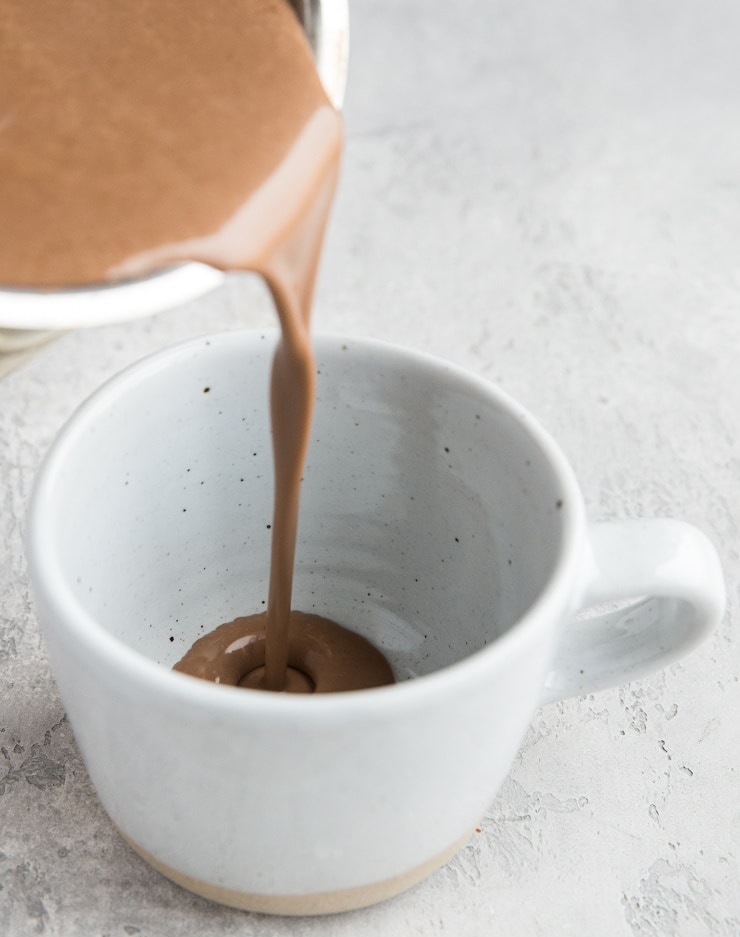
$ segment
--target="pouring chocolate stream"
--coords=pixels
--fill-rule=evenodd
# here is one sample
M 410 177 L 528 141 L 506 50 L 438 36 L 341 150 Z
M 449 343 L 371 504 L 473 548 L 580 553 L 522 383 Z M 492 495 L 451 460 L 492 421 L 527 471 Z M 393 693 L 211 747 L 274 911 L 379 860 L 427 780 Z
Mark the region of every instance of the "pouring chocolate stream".
M 310 338 L 310 312 L 322 243 L 339 172 L 342 141 L 341 119 L 326 98 L 299 22 L 284 0 L 255 0 L 237 5 L 220 0 L 184 14 L 176 0 L 134 0 L 126 4 L 77 0 L 61 6 L 0 0 L 0 17 L 5 25 L 0 40 L 0 219 L 12 234 L 0 243 L 0 282 L 7 286 L 59 288 L 134 278 L 191 259 L 225 270 L 251 270 L 264 276 L 274 299 L 282 329 L 271 376 L 270 397 L 275 465 L 275 496 L 267 615 L 238 620 L 201 639 L 175 668 L 207 678 L 265 689 L 325 692 L 393 682 L 391 670 L 378 651 L 361 638 L 322 618 L 290 613 L 301 478 L 309 437 L 315 390 L 315 367 Z M 255 651 L 233 681 L 235 626 Z M 337 687 L 332 669 L 341 657 L 345 673 Z M 208 668 L 202 666 L 204 643 L 210 640 Z

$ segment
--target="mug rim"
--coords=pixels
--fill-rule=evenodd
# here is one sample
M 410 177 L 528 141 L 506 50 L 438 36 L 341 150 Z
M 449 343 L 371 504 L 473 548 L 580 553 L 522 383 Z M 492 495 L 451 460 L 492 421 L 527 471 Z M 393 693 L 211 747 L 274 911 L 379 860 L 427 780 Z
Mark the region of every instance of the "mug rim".
M 106 381 L 81 403 L 60 429 L 37 470 L 28 508 L 25 542 L 29 576 L 36 605 L 43 604 L 52 612 L 53 629 L 62 631 L 75 649 L 129 683 L 171 699 L 242 718 L 251 711 L 291 722 L 316 718 L 317 713 L 347 717 L 354 713 L 417 705 L 480 678 L 522 642 L 528 641 L 532 630 L 547 628 L 548 610 L 566 609 L 578 583 L 586 526 L 584 501 L 573 471 L 558 444 L 526 408 L 492 382 L 440 357 L 383 340 L 331 332 L 316 332 L 312 336 L 317 358 L 324 348 L 334 350 L 343 344 L 402 360 L 407 368 L 434 373 L 494 403 L 525 430 L 563 491 L 563 505 L 558 514 L 561 526 L 561 542 L 556 560 L 545 585 L 523 615 L 494 640 L 460 660 L 427 674 L 387 686 L 336 694 L 299 695 L 244 692 L 242 688 L 220 685 L 169 669 L 109 633 L 78 601 L 63 573 L 47 525 L 53 512 L 55 477 L 82 433 L 107 409 L 136 385 L 176 364 L 177 360 L 205 343 L 259 342 L 279 336 L 277 328 L 232 330 L 190 338 L 140 358 Z

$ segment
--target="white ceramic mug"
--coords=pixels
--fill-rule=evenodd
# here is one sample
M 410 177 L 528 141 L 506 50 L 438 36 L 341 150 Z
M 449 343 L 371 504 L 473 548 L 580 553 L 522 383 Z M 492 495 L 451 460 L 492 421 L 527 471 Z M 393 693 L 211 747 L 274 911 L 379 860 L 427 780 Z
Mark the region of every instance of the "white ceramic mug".
M 675 659 L 703 638 L 722 616 L 725 589 L 716 552 L 700 532 L 684 523 L 665 520 L 586 524 L 582 496 L 562 453 L 528 413 L 490 384 L 444 362 L 379 343 L 336 337 L 317 337 L 318 403 L 303 487 L 294 607 L 327 615 L 362 633 L 386 653 L 399 681 L 395 686 L 346 694 L 296 697 L 218 686 L 169 669 L 203 631 L 265 607 L 273 480 L 266 390 L 274 333 L 234 332 L 191 341 L 138 363 L 101 388 L 65 426 L 42 466 L 32 499 L 27 546 L 33 589 L 56 679 L 90 775 L 107 812 L 133 847 L 165 874 L 191 890 L 230 905 L 275 913 L 319 913 L 358 907 L 400 892 L 444 862 L 465 841 L 508 772 L 535 706 L 545 701 L 626 681 Z M 637 602 L 589 620 L 573 620 L 584 606 L 629 597 Z

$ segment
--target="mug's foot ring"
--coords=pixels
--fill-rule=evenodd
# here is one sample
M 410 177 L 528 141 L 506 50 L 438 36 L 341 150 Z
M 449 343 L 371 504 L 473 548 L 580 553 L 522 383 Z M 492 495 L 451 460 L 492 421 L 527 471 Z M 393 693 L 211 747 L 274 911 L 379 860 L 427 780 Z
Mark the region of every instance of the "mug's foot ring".
M 404 873 L 372 884 L 317 893 L 286 895 L 252 893 L 218 886 L 183 873 L 158 860 L 119 829 L 119 833 L 132 849 L 159 872 L 183 888 L 209 900 L 237 909 L 273 915 L 294 916 L 330 914 L 359 909 L 385 900 L 401 893 L 424 879 L 441 867 L 468 841 L 468 834 L 457 841 L 454 845 L 421 864 Z

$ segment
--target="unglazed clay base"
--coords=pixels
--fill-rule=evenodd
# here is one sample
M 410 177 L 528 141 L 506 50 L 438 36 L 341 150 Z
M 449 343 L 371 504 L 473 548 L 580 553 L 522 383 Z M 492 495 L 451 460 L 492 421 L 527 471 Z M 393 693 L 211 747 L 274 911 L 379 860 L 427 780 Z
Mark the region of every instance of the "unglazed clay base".
M 400 875 L 369 885 L 301 895 L 276 895 L 245 892 L 218 886 L 185 874 L 158 860 L 119 829 L 120 835 L 137 853 L 159 872 L 180 886 L 206 899 L 242 910 L 275 915 L 293 916 L 329 914 L 359 909 L 393 897 L 408 889 L 430 875 L 448 861 L 467 842 L 467 835 L 428 861 Z

